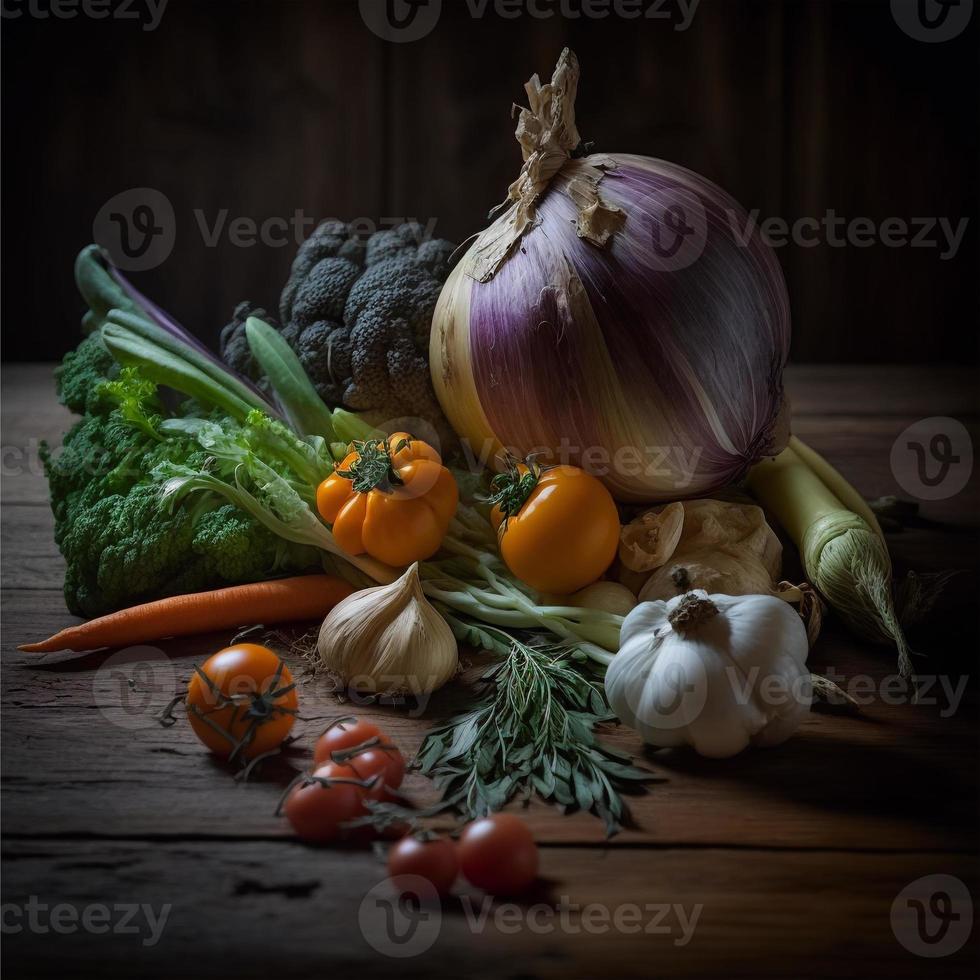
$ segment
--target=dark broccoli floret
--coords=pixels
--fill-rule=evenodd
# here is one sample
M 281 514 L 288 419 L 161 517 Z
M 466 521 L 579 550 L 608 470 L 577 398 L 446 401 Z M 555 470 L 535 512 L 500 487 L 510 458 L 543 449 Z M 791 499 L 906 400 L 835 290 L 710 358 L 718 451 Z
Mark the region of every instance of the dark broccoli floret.
M 282 332 L 294 349 L 322 399 L 329 404 L 364 412 L 373 423 L 407 417 L 423 418 L 433 425 L 444 445 L 451 445 L 455 438 L 436 400 L 428 369 L 428 345 L 433 311 L 449 270 L 454 247 L 450 242 L 429 239 L 420 224 L 409 223 L 371 235 L 364 243 L 358 241 L 348 226 L 338 222 L 324 222 L 300 248 L 281 298 Z
M 344 396 L 351 370 L 351 356 L 350 331 L 341 323 L 334 321 L 318 321 L 302 329 L 293 345 L 304 368 L 320 395 L 328 404 L 339 405 L 344 401 Z
M 264 387 L 262 371 L 252 354 L 245 332 L 245 324 L 248 318 L 253 316 L 276 325 L 263 308 L 254 306 L 248 300 L 236 305 L 231 322 L 222 328 L 220 335 L 220 350 L 222 359 L 237 372 Z
M 324 258 L 314 266 L 297 290 L 292 306 L 291 321 L 301 327 L 320 321 L 341 319 L 350 290 L 361 274 L 361 269 L 348 259 L 337 256 Z

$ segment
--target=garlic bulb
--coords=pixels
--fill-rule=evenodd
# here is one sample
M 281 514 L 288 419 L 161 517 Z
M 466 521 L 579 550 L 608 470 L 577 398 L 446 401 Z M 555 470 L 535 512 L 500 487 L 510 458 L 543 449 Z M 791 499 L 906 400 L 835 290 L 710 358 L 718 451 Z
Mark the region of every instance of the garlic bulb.
M 612 710 L 650 744 L 661 747 L 689 744 L 703 756 L 722 758 L 734 755 L 751 745 L 770 746 L 788 739 L 809 712 L 812 692 L 806 661 L 808 650 L 807 631 L 792 606 L 771 595 L 734 596 L 711 595 L 699 590 L 669 600 L 641 603 L 624 619 L 620 649 L 606 672 L 605 687 Z
M 457 644 L 449 626 L 424 596 L 416 562 L 394 583 L 356 592 L 342 601 L 327 615 L 320 629 L 317 647 L 321 662 L 342 680 L 348 688 L 364 693 L 388 695 L 409 693 L 413 695 L 426 694 L 442 686 L 455 675 L 458 663 Z

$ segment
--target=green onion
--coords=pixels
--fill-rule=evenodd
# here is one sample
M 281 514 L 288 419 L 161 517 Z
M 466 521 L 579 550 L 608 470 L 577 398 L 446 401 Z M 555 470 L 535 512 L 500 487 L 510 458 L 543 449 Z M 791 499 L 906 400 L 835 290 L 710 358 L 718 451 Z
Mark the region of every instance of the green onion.
M 321 436 L 329 442 L 337 441 L 331 413 L 314 388 L 296 354 L 278 331 L 266 322 L 250 316 L 245 325 L 246 336 L 252 352 L 276 393 L 288 419 L 295 429 L 303 434 Z

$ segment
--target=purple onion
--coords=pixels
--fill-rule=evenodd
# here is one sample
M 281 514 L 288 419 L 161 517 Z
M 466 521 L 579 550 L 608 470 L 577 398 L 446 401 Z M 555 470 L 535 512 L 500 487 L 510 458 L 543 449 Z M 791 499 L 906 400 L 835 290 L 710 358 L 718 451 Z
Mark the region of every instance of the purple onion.
M 788 435 L 781 377 L 790 343 L 790 311 L 784 280 L 774 253 L 760 239 L 745 211 L 718 186 L 680 166 L 646 157 L 612 154 L 573 158 L 567 148 L 578 141 L 573 115 L 560 126 L 578 77 L 568 80 L 557 74 L 549 87 L 529 83 L 532 140 L 524 138 L 525 168 L 511 189 L 511 206 L 472 245 L 446 283 L 433 322 L 430 363 L 441 406 L 476 458 L 488 462 L 503 449 L 583 466 L 598 475 L 620 500 L 653 501 L 706 494 L 740 478 L 756 460 L 781 450 Z M 554 148 L 564 140 L 564 158 Z

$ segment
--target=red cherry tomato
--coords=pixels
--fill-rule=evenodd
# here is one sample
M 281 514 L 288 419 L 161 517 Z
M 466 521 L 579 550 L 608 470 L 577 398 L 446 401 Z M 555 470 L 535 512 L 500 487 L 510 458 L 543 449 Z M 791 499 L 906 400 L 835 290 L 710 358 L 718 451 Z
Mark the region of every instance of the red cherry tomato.
M 460 870 L 470 883 L 493 894 L 513 895 L 527 889 L 537 877 L 538 865 L 538 849 L 530 830 L 524 821 L 510 813 L 497 813 L 470 823 L 463 831 L 458 846 Z
M 405 761 L 403 755 L 392 743 L 388 742 L 359 752 L 345 761 L 362 779 L 367 780 L 376 775 L 380 776 L 380 783 L 387 789 L 397 789 L 402 783 L 405 770 Z
M 299 784 L 291 791 L 284 805 L 284 813 L 298 836 L 305 841 L 315 843 L 324 843 L 353 836 L 341 825 L 366 813 L 363 803 L 366 789 L 356 784 L 362 781 L 351 767 L 330 763 L 314 770 L 313 776 L 338 781 L 325 784 L 317 783 Z
M 421 840 L 413 836 L 408 836 L 403 838 L 390 849 L 388 857 L 388 869 L 391 879 L 397 879 L 402 876 L 417 876 L 429 882 L 437 893 L 442 895 L 448 894 L 458 874 L 459 865 L 456 844 L 449 838 L 441 838 L 433 840 Z M 410 881 L 403 884 L 410 888 Z
M 350 717 L 337 720 L 321 734 L 314 748 L 314 765 L 322 765 L 332 760 L 332 752 L 346 750 L 376 737 L 383 737 L 379 727 L 370 722 L 362 719 Z

